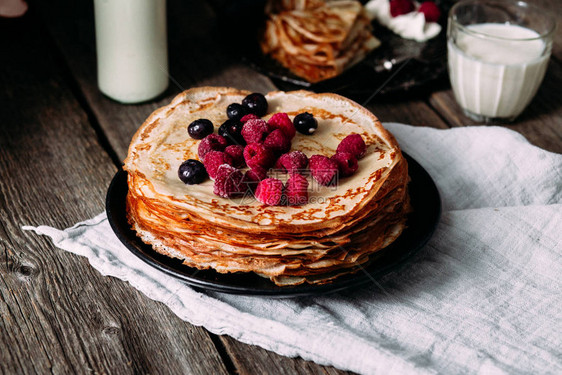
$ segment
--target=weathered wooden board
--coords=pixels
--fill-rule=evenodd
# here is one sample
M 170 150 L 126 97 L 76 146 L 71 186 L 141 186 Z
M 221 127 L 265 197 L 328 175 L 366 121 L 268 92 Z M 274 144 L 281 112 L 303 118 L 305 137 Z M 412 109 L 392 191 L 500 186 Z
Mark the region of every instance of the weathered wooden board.
M 51 43 L 32 13 L 23 18 L 12 20 L 0 20 L 0 42 L 6 52 L 0 55 L 0 177 L 0 373 L 153 373 L 163 369 L 175 373 L 226 373 L 227 369 L 207 332 L 182 321 L 161 304 L 150 300 L 122 281 L 102 276 L 89 265 L 87 260 L 55 249 L 49 240 L 29 232 L 23 232 L 20 226 L 45 224 L 63 228 L 103 211 L 106 188 L 117 168 L 100 145 L 87 117 L 61 75 L 60 62 L 52 56 Z
M 341 374 L 345 372 L 299 359 L 286 358 L 258 347 L 244 344 L 225 336 L 216 336 L 180 320 L 164 306 L 147 298 L 121 281 L 100 276 L 84 259 L 57 250 L 44 238 L 19 230 L 22 224 L 46 224 L 62 228 L 102 212 L 106 188 L 118 164 L 124 158 L 132 133 L 153 110 L 167 103 L 181 90 L 200 85 L 232 86 L 265 93 L 276 88 L 271 81 L 247 67 L 221 47 L 213 10 L 206 2 L 169 0 L 170 88 L 157 100 L 139 105 L 122 105 L 103 96 L 97 88 L 92 2 L 54 0 L 47 2 L 32 2 L 31 14 L 19 20 L 0 20 L 0 39 L 7 54 L 0 55 L 0 211 L 0 373 L 86 373 L 234 373 Z M 560 153 L 562 149 L 560 99 L 562 35 L 559 28 L 555 38 L 554 58 L 543 86 L 534 102 L 518 121 L 509 127 L 524 134 L 534 144 Z M 469 124 L 454 101 L 451 91 L 446 89 L 427 97 L 384 98 L 375 96 L 366 106 L 383 121 L 444 128 Z M 556 12 L 557 0 L 542 0 L 536 2 Z

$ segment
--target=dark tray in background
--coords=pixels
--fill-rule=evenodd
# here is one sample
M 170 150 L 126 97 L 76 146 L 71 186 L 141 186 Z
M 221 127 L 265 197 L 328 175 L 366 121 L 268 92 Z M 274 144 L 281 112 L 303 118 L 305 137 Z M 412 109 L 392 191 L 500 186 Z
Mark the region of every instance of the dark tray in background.
M 279 63 L 261 52 L 257 38 L 264 19 L 263 12 L 264 1 L 244 1 L 228 2 L 214 0 L 219 22 L 220 34 L 225 38 L 225 48 L 231 48 L 233 53 L 239 53 L 244 62 L 259 72 L 270 77 L 278 88 L 285 91 L 305 89 L 317 92 L 333 92 L 359 101 L 363 101 L 375 95 L 393 98 L 416 93 L 431 91 L 447 84 L 446 47 L 446 14 L 454 2 L 450 0 L 437 1 L 442 11 L 441 22 L 442 30 L 438 36 L 425 42 L 418 42 L 402 38 L 373 21 L 373 33 L 381 42 L 381 46 L 373 51 L 363 60 L 336 77 L 316 83 L 311 83 L 293 74 Z

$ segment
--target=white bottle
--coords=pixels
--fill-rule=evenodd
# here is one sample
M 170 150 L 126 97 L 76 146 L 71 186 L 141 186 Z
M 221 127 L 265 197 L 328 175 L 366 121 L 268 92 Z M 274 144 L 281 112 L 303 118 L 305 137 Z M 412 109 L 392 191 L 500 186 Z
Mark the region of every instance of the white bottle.
M 124 103 L 136 103 L 146 101 L 159 95 L 167 88 L 169 80 L 168 68 L 166 18 L 166 0 L 94 0 L 96 39 L 98 85 L 102 93 L 115 100 Z

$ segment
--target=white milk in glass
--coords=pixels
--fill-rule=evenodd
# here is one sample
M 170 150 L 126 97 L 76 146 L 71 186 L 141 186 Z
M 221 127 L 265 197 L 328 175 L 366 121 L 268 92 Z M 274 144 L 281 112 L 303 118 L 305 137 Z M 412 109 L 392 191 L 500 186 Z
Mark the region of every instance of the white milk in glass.
M 546 71 L 549 55 L 545 50 L 545 43 L 539 37 L 537 32 L 517 25 L 494 23 L 484 23 L 466 26 L 469 32 L 458 31 L 455 44 L 451 39 L 448 43 L 449 65 L 451 83 L 457 101 L 464 109 L 476 114 L 492 118 L 513 118 L 520 114 L 537 92 Z M 494 38 L 474 36 L 471 32 L 485 34 Z
M 98 68 L 98 84 L 101 91 L 108 96 L 123 103 L 135 103 L 151 99 L 162 93 L 168 87 L 168 66 L 166 20 L 166 0 L 95 0 L 95 14 L 96 44 Z

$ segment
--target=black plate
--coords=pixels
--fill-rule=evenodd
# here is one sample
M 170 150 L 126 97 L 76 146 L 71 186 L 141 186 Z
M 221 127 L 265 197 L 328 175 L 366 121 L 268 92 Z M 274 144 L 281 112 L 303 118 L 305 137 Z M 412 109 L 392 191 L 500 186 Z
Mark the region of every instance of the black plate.
M 373 33 L 381 42 L 381 46 L 370 53 L 361 61 L 338 76 L 316 83 L 311 83 L 295 75 L 276 61 L 262 53 L 258 41 L 254 41 L 249 37 L 259 35 L 263 20 L 263 1 L 253 1 L 231 2 L 230 7 L 221 7 L 216 10 L 221 17 L 222 34 L 228 39 L 227 46 L 236 46 L 236 52 L 240 53 L 245 62 L 257 71 L 270 77 L 278 88 L 284 91 L 299 89 L 305 89 L 317 92 L 331 92 L 346 96 L 356 100 L 365 100 L 373 95 L 393 97 L 411 93 L 431 91 L 441 83 L 445 83 L 447 74 L 446 57 L 446 15 L 454 0 L 438 0 L 437 2 L 442 12 L 440 22 L 442 29 L 439 35 L 425 42 L 418 42 L 402 38 L 376 22 L 373 22 Z M 242 44 L 242 40 L 248 42 Z
M 396 241 L 389 247 L 377 253 L 378 258 L 356 274 L 343 276 L 329 284 L 316 286 L 307 284 L 287 287 L 278 287 L 268 279 L 247 273 L 222 274 L 212 270 L 200 270 L 183 265 L 180 261 L 157 253 L 148 245 L 142 242 L 130 228 L 126 216 L 127 173 L 122 170 L 117 172 L 108 189 L 106 200 L 106 208 L 108 219 L 114 232 L 124 245 L 135 255 L 150 265 L 197 288 L 235 294 L 287 297 L 311 295 L 340 291 L 346 289 L 359 287 L 387 273 L 403 263 L 428 242 L 436 227 L 441 213 L 441 202 L 437 188 L 428 173 L 411 157 L 405 155 L 408 161 L 411 182 L 409 186 L 413 211 L 408 218 L 407 227 Z

